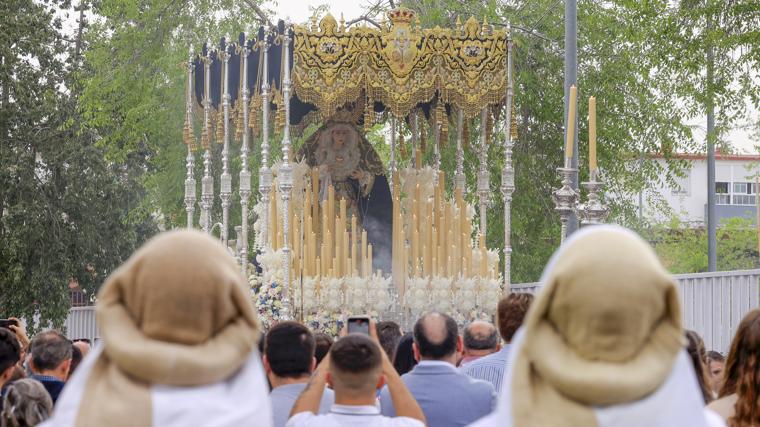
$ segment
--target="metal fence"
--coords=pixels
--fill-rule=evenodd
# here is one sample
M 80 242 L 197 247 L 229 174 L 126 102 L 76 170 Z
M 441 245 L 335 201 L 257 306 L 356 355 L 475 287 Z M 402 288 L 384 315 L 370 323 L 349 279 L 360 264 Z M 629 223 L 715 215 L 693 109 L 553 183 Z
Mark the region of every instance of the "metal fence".
M 726 355 L 732 339 L 738 325 L 746 313 L 760 305 L 760 269 L 673 275 L 678 283 L 684 328 L 695 330 L 704 339 L 707 350 L 716 350 Z M 536 293 L 541 288 L 538 282 L 512 285 L 513 292 Z
M 679 287 L 684 327 L 694 330 L 702 336 L 707 350 L 714 350 L 726 353 L 738 325 L 745 314 L 752 309 L 760 306 L 760 269 L 756 270 L 745 270 L 675 275 Z M 94 338 L 99 337 L 93 306 L 72 307 L 65 324 L 68 336 L 73 339 L 78 338 Z M 535 293 L 541 288 L 539 283 L 512 284 L 513 292 Z

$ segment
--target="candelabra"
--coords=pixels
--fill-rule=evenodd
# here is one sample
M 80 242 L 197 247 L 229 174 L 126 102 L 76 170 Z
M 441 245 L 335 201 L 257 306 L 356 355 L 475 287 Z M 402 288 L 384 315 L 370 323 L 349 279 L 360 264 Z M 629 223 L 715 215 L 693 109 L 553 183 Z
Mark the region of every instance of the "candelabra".
M 558 168 L 558 172 L 563 177 L 561 187 L 554 192 L 554 201 L 556 205 L 555 210 L 559 213 L 562 224 L 561 235 L 561 240 L 563 243 L 567 235 L 567 224 L 571 214 L 576 213 L 581 219 L 583 225 L 590 225 L 601 224 L 605 222 L 610 212 L 609 208 L 602 200 L 602 192 L 603 184 L 599 179 L 597 170 L 592 170 L 590 180 L 581 184 L 588 190 L 588 201 L 584 204 L 580 202 L 580 193 L 571 187 L 571 180 L 577 169 L 568 167 L 569 158 L 564 168 Z
M 577 171 L 577 169 L 571 167 L 569 159 L 566 159 L 565 166 L 557 169 L 562 179 L 560 188 L 554 191 L 553 198 L 556 206 L 555 209 L 560 215 L 561 225 L 561 242 L 564 242 L 567 236 L 567 226 L 572 214 L 576 212 L 577 203 L 580 197 L 579 192 L 572 187 L 572 178 Z
M 249 50 L 247 37 L 243 37 L 243 44 L 239 48 L 239 52 L 242 57 L 242 98 L 243 120 L 242 127 L 243 131 L 242 138 L 241 156 L 242 166 L 239 176 L 239 193 L 241 200 L 241 214 L 242 224 L 238 239 L 239 255 L 241 262 L 241 267 L 244 277 L 247 277 L 248 261 L 248 214 L 249 202 L 251 194 L 251 173 L 249 169 L 248 159 L 249 145 L 249 112 L 248 65 L 248 60 Z
M 601 197 L 603 184 L 599 179 L 598 174 L 598 170 L 592 170 L 590 174 L 590 181 L 581 184 L 588 190 L 588 199 L 586 203 L 578 207 L 578 210 L 584 225 L 590 225 L 601 224 L 605 222 L 610 212 L 609 207 L 602 202 Z
M 291 249 L 289 239 L 290 215 L 289 211 L 291 192 L 293 184 L 292 167 L 290 160 L 291 141 L 290 136 L 290 98 L 291 84 L 289 56 L 290 38 L 290 24 L 285 26 L 281 37 L 283 61 L 283 78 L 282 89 L 285 108 L 282 148 L 283 158 L 278 177 L 282 202 L 283 216 L 283 225 L 282 229 L 283 237 L 283 264 L 284 268 L 282 304 L 282 319 L 289 320 L 292 312 L 290 298 Z

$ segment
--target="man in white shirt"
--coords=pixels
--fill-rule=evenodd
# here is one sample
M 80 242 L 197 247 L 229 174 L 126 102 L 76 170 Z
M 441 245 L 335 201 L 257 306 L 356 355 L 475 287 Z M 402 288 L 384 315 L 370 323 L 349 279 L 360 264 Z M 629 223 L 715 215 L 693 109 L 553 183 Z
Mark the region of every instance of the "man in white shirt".
M 269 381 L 272 387 L 270 398 L 272 408 L 274 427 L 284 427 L 289 417 L 294 404 L 301 393 L 306 387 L 316 366 L 315 351 L 315 340 L 313 335 L 307 327 L 297 322 L 285 321 L 273 326 L 266 336 L 263 363 Z M 334 391 L 327 389 L 323 394 L 319 408 L 319 413 L 327 413 L 334 402 Z
M 294 405 L 287 427 L 353 426 L 370 427 L 425 427 L 425 418 L 421 409 L 398 375 L 389 359 L 378 343 L 374 322 L 370 328 L 371 337 L 359 334 L 350 334 L 338 340 L 331 348 L 329 353 L 318 367 L 309 384 Z M 398 415 L 394 418 L 382 416 L 376 404 L 376 392 L 386 383 Z M 335 393 L 335 403 L 328 414 L 315 415 L 326 384 L 330 384 Z

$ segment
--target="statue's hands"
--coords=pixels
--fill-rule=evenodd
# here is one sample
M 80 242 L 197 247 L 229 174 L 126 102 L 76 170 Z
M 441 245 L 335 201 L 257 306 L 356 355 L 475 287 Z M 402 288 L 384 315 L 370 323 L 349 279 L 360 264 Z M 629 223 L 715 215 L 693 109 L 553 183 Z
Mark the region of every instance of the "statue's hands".
M 352 172 L 351 171 L 350 177 L 358 181 L 360 181 L 362 180 L 364 176 L 364 172 L 358 169 L 357 169 Z

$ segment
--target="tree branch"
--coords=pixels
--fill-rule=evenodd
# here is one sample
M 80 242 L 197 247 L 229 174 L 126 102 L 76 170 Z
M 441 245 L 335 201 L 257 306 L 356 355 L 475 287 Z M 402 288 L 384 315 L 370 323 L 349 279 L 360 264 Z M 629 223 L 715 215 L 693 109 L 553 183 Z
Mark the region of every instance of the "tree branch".
M 270 20 L 264 11 L 256 4 L 255 4 L 253 0 L 243 0 L 257 15 L 262 23 L 267 25 L 270 27 L 274 27 L 273 23 Z
M 382 29 L 381 25 L 372 19 L 365 15 L 360 17 L 346 22 L 346 27 L 348 27 L 358 22 L 364 21 L 369 23 L 379 29 Z

